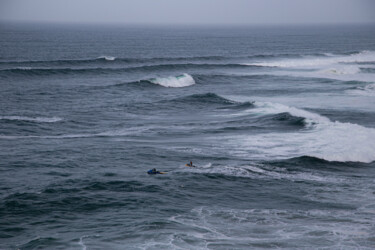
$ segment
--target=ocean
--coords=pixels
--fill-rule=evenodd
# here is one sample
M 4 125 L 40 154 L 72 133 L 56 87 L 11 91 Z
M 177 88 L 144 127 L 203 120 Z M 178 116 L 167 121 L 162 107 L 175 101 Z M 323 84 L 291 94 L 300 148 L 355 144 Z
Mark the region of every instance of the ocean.
M 0 249 L 354 249 L 375 249 L 375 25 L 307 26 L 120 26 L 21 24 L 1 23 L 0 31 Z M 168 173 L 148 176 L 147 171 L 153 168 Z M 196 167 L 184 166 L 191 161 Z

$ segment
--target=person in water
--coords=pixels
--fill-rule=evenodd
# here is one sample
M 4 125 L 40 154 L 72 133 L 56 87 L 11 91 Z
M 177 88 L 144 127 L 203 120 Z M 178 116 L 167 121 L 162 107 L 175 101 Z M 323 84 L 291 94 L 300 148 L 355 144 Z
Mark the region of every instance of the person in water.
M 190 163 L 186 164 L 186 166 L 191 167 L 195 167 L 192 162 L 191 160 Z
M 161 172 L 156 170 L 155 168 L 154 168 L 150 170 L 146 173 L 151 174 L 160 174 Z

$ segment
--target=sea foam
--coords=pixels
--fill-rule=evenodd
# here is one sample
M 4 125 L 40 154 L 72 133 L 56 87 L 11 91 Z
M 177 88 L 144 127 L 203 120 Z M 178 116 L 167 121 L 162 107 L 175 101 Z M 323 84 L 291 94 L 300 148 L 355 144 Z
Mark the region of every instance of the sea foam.
M 233 154 L 247 155 L 252 154 L 252 158 L 281 159 L 305 156 L 311 156 L 331 161 L 350 162 L 364 162 L 369 163 L 375 160 L 375 129 L 361 126 L 357 124 L 337 122 L 339 121 L 334 122 L 327 118 L 318 114 L 301 109 L 276 103 L 270 103 L 254 102 L 255 108 L 248 110 L 247 114 L 260 115 L 275 114 L 287 112 L 292 115 L 304 118 L 307 129 L 291 133 L 271 133 L 257 134 L 249 136 L 239 136 L 231 137 L 228 141 L 232 146 Z
M 175 88 L 180 87 L 185 87 L 190 86 L 195 84 L 195 82 L 192 76 L 188 74 L 184 73 L 184 74 L 177 76 L 173 76 L 162 78 L 156 78 L 150 79 L 150 82 L 166 87 L 171 87 Z
M 352 95 L 369 96 L 375 96 L 375 83 L 373 84 L 369 84 L 363 87 L 357 87 L 354 89 L 349 90 L 346 92 Z
M 35 117 L 17 116 L 0 116 L 0 120 L 15 120 L 32 122 L 49 123 L 58 122 L 62 120 L 62 118 L 56 117 L 50 117 L 52 118 L 44 117 Z
M 363 73 L 361 69 L 364 63 L 368 63 L 372 64 L 375 60 L 375 51 L 361 51 L 363 52 L 346 55 L 333 55 L 327 54 L 323 57 L 311 56 L 306 56 L 302 58 L 287 59 L 247 63 L 244 65 L 263 67 L 271 67 L 279 69 L 278 71 L 267 72 L 264 74 L 277 75 L 283 75 L 299 77 L 324 78 L 345 81 L 355 81 L 372 82 L 375 78 L 375 74 L 371 73 Z
M 103 59 L 107 61 L 113 61 L 117 58 L 116 57 L 110 56 L 101 56 L 97 58 L 99 59 Z
M 361 52 L 343 56 L 333 55 L 326 55 L 326 57 L 308 57 L 296 59 L 288 59 L 273 61 L 256 62 L 247 64 L 245 65 L 268 67 L 273 67 L 290 68 L 303 67 L 314 68 L 329 65 L 341 63 L 352 63 L 375 62 L 375 51 L 363 51 Z

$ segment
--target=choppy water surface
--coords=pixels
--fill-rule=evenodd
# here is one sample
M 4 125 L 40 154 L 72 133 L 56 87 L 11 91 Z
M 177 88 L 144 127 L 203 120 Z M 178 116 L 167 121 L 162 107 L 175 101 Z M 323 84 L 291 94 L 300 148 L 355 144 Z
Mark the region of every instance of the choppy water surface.
M 48 26 L 1 24 L 0 32 L 0 249 L 236 249 L 273 248 L 374 249 L 375 243 L 375 35 L 373 26 L 303 27 L 237 27 L 233 28 Z M 145 173 L 152 167 L 169 173 L 150 177 Z M 189 168 L 184 165 L 191 159 L 197 168 Z

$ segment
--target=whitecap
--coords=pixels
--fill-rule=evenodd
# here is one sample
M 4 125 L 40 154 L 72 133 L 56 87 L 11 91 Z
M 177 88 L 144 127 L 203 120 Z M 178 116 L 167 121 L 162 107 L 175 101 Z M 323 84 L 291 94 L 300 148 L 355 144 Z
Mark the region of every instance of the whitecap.
M 61 121 L 64 119 L 57 117 L 49 117 L 51 118 L 45 117 L 35 117 L 17 116 L 0 116 L 0 120 L 16 120 L 33 122 L 48 123 L 52 123 Z
M 278 70 L 264 72 L 264 74 L 271 75 L 277 75 L 299 77 L 320 78 L 324 78 L 345 81 L 355 81 L 372 82 L 375 78 L 375 74 L 371 73 L 363 73 L 361 69 L 364 63 L 371 63 L 375 62 L 375 51 L 361 51 L 363 52 L 346 55 L 327 55 L 324 57 L 319 57 L 307 56 L 303 58 L 292 59 L 272 60 L 257 62 L 245 63 L 244 65 L 252 66 L 278 68 Z
M 375 62 L 375 51 L 361 51 L 363 52 L 342 56 L 333 55 L 331 56 L 327 55 L 326 57 L 309 57 L 294 59 L 288 59 L 272 61 L 255 62 L 246 64 L 244 65 L 255 66 L 269 67 L 292 68 L 304 67 L 309 68 L 318 68 L 324 66 L 335 64 L 344 63 L 352 63 Z
M 103 59 L 109 61 L 113 61 L 117 58 L 116 57 L 110 56 L 101 56 L 97 58 L 99 59 Z
M 190 86 L 195 84 L 195 82 L 192 76 L 188 74 L 184 73 L 184 74 L 177 76 L 173 76 L 162 78 L 158 78 L 150 79 L 150 82 L 166 87 L 175 87 L 173 88 L 181 87 L 185 87 Z

